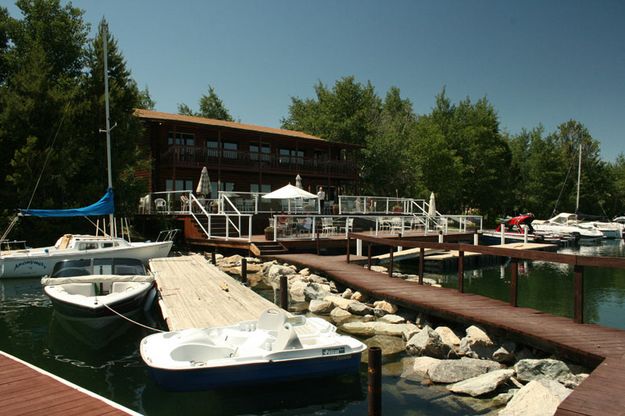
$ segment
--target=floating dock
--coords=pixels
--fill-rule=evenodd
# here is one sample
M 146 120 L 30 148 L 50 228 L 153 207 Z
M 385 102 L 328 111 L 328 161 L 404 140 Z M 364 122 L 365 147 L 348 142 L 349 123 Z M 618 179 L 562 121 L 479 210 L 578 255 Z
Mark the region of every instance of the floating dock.
M 21 415 L 33 415 L 37 414 L 49 416 L 86 415 L 105 415 L 109 416 L 124 415 L 133 415 L 140 416 L 140 414 L 34 366 L 4 352 L 0 350 L 0 414 L 16 416 Z
M 202 255 L 192 255 L 188 256 L 162 258 L 150 260 L 150 266 L 155 275 L 156 284 L 160 294 L 159 304 L 168 327 L 172 331 L 190 328 L 201 328 L 231 325 L 244 320 L 256 320 L 262 312 L 269 308 L 276 308 L 275 304 L 257 294 L 210 263 Z

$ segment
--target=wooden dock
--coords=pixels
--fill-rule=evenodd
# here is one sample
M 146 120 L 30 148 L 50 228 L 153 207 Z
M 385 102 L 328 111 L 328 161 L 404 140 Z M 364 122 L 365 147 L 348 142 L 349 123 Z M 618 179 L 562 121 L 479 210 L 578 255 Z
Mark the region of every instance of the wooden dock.
M 338 283 L 367 294 L 378 299 L 384 299 L 410 309 L 421 311 L 446 320 L 478 325 L 504 332 L 510 337 L 524 343 L 597 367 L 587 379 L 560 405 L 557 415 L 623 415 L 625 410 L 625 331 L 591 324 L 579 324 L 570 319 L 551 315 L 529 308 L 514 307 L 508 303 L 473 294 L 463 293 L 453 289 L 421 285 L 368 270 L 361 265 L 346 262 L 346 256 L 319 256 L 311 254 L 287 254 L 272 256 L 281 261 L 322 272 Z
M 263 311 L 276 305 L 257 294 L 211 264 L 203 256 L 197 255 L 163 258 L 150 260 L 150 266 L 155 275 L 156 284 L 161 296 L 159 303 L 168 327 L 172 331 L 190 328 L 200 328 L 230 325 L 245 320 L 256 320 Z
M 64 416 L 69 415 L 135 415 L 140 416 L 140 414 L 82 388 L 23 361 L 0 350 L 0 414 L 13 416 L 28 415 Z

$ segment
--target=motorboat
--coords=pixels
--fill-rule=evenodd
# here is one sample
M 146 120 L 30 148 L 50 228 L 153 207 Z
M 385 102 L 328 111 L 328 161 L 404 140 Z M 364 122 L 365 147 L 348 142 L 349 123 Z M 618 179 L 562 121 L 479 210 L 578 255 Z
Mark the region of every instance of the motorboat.
M 624 228 L 623 224 L 616 222 L 594 221 L 587 222 L 592 225 L 602 232 L 604 239 L 619 239 L 623 238 L 623 234 Z
M 497 227 L 494 231 L 483 231 L 481 234 L 482 241 L 487 244 L 498 244 L 501 242 L 502 234 L 506 242 L 529 242 L 544 241 L 543 236 L 538 236 L 534 234 L 534 230 L 532 223 L 534 216 L 531 212 L 513 217 L 509 217 L 502 219 Z
M 533 225 L 535 232 L 539 234 L 544 233 L 552 235 L 557 235 L 564 238 L 569 237 L 575 238 L 581 244 L 595 244 L 600 242 L 603 238 L 603 233 L 591 224 L 579 222 L 576 214 L 570 213 L 560 213 L 552 218 L 545 220 L 534 220 Z
M 166 390 L 181 391 L 201 390 L 234 386 L 330 376 L 358 370 L 360 357 L 366 346 L 355 338 L 338 334 L 335 326 L 320 318 L 298 316 L 290 317 L 284 312 L 273 308 L 263 312 L 257 321 L 244 321 L 231 326 L 185 330 L 155 334 L 145 337 L 140 344 L 141 357 L 148 366 L 155 381 Z
M 41 277 L 52 273 L 55 264 L 63 260 L 73 260 L 87 258 L 132 258 L 141 260 L 145 265 L 150 258 L 167 257 L 174 242 L 170 239 L 165 241 L 147 242 L 129 242 L 122 238 L 116 237 L 85 235 L 64 234 L 53 246 L 5 251 L 0 252 L 0 278 L 18 278 Z
M 56 264 L 51 275 L 42 278 L 43 291 L 50 299 L 54 308 L 55 316 L 70 333 L 87 344 L 101 346 L 111 339 L 125 332 L 129 328 L 121 316 L 137 320 L 150 305 L 155 296 L 153 275 L 149 273 L 141 260 L 124 258 L 92 258 L 90 259 L 66 260 Z

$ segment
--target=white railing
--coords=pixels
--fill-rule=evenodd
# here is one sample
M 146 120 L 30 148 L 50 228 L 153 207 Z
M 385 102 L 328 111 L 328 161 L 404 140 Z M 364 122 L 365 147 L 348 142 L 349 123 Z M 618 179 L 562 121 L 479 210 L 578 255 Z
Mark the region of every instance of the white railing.
M 386 197 L 368 196 L 340 195 L 338 202 L 339 209 L 338 213 L 343 215 L 348 214 L 406 214 L 406 215 L 423 212 L 423 204 L 425 204 L 425 200 L 409 198 Z
M 281 212 L 292 213 L 318 213 L 319 210 L 317 198 L 305 199 L 281 200 L 261 198 L 267 193 L 243 192 L 231 192 L 219 191 L 220 207 L 227 212 L 230 210 L 245 213 L 254 213 L 252 214 Z M 227 206 L 221 202 L 227 199 L 231 203 Z

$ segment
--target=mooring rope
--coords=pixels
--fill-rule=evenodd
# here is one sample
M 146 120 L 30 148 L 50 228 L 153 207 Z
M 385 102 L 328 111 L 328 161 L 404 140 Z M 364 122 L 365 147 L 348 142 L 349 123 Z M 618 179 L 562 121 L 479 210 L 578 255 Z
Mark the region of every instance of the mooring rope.
M 169 332 L 155 328 L 142 324 L 127 317 L 114 310 L 110 307 L 104 303 L 102 305 L 110 311 L 122 318 L 134 324 L 144 328 L 150 330 L 157 332 Z

